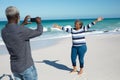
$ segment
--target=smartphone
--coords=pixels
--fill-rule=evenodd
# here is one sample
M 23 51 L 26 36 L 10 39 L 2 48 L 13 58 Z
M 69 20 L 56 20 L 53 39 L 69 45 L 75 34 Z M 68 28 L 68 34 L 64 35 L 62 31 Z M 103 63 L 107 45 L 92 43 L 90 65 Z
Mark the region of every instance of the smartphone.
M 36 18 L 31 18 L 30 21 L 32 22 L 36 22 Z

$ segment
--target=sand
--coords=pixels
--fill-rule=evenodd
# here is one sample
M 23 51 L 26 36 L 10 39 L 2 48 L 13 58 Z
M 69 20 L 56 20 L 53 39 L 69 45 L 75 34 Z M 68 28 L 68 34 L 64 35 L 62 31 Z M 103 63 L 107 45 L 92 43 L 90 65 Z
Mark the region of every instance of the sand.
M 120 34 L 103 34 L 99 35 L 88 35 L 86 36 L 87 46 L 88 50 L 87 50 L 85 58 L 85 64 L 84 73 L 80 76 L 79 77 L 77 72 L 72 74 L 70 74 L 70 72 L 72 68 L 70 56 L 71 54 L 71 48 L 72 44 L 71 41 L 71 37 L 67 38 L 60 39 L 46 40 L 48 44 L 48 42 L 55 41 L 55 42 L 52 46 L 51 44 L 48 46 L 44 47 L 40 46 L 40 47 L 36 45 L 42 45 L 44 43 L 42 42 L 40 41 L 36 43 L 35 44 L 31 42 L 32 50 L 32 54 L 37 70 L 39 80 L 119 80 L 120 78 L 120 56 Z M 2 76 L 2 74 L 12 74 L 10 70 L 9 57 L 9 55 L 7 51 L 6 54 L 2 55 L 0 55 L 0 76 Z M 77 67 L 79 71 L 79 63 L 77 58 Z M 1 48 L 0 50 L 4 50 L 7 48 Z M 45 45 L 47 43 L 45 42 L 44 42 Z M 8 79 L 3 79 L 6 80 Z

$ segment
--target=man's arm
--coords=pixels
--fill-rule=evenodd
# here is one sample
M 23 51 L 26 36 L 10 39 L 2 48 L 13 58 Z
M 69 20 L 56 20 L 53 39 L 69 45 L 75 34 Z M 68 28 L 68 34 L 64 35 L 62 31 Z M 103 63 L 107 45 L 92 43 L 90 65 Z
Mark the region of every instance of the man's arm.
M 36 37 L 42 34 L 43 32 L 43 26 L 41 24 L 41 18 L 40 17 L 36 17 L 37 29 L 34 30 L 24 27 L 24 25 L 29 24 L 28 21 L 29 18 L 28 17 L 30 16 L 26 16 L 22 24 L 21 31 L 22 29 L 22 33 L 21 33 L 23 38 L 25 39 L 23 40 L 30 40 L 28 39 Z

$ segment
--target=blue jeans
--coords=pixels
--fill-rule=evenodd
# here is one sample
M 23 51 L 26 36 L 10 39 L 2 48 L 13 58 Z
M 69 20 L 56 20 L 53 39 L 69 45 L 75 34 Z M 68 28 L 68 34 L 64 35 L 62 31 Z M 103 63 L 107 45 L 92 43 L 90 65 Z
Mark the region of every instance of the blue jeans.
M 80 62 L 80 68 L 83 68 L 84 66 L 84 56 L 87 50 L 87 49 L 86 45 L 81 45 L 83 46 L 72 46 L 71 55 L 71 59 L 73 67 L 74 66 L 76 66 L 76 60 L 78 54 L 79 64 Z
M 31 66 L 31 67 L 25 70 L 24 72 L 20 73 L 13 73 L 13 74 L 15 78 L 15 80 L 38 80 L 37 76 L 37 72 L 35 66 Z

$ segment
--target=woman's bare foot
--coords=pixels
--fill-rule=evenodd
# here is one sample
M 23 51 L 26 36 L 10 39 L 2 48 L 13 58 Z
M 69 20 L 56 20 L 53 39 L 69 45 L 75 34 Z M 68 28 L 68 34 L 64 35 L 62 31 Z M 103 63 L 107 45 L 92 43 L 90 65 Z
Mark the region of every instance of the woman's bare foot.
M 81 75 L 83 72 L 83 68 L 80 68 L 80 72 L 79 70 L 78 75 Z
M 73 66 L 73 70 L 69 73 L 77 72 L 77 70 L 76 66 Z
M 74 69 L 69 73 L 71 73 L 78 72 L 76 71 L 78 70 Z

